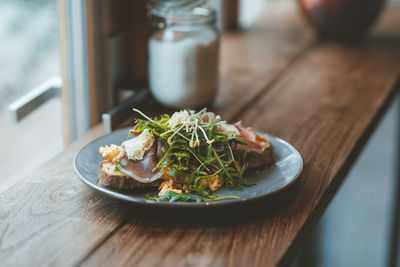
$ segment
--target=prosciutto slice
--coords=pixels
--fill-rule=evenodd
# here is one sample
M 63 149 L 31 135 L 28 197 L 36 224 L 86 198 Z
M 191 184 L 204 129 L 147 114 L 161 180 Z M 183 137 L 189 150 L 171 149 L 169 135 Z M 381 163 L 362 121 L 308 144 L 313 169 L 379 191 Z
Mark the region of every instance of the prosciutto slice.
M 271 146 L 269 141 L 256 133 L 249 128 L 243 126 L 241 121 L 232 124 L 234 125 L 225 123 L 216 125 L 216 130 L 220 132 L 226 132 L 227 134 L 236 136 L 244 141 L 248 144 L 236 144 L 232 149 L 239 150 L 243 150 L 249 153 L 249 157 L 248 168 L 255 168 L 267 165 L 271 165 L 275 160 L 273 155 Z M 208 122 L 211 120 L 215 120 L 216 116 L 213 112 L 206 112 L 202 118 L 204 122 Z
M 124 173 L 134 179 L 140 182 L 145 183 L 150 183 L 160 178 L 164 174 L 164 169 L 157 169 L 157 172 L 153 172 L 153 170 L 156 166 L 161 157 L 162 153 L 165 148 L 162 142 L 157 138 L 157 142 L 154 142 L 150 149 L 146 151 L 142 160 L 134 160 L 128 159 L 127 155 L 125 154 L 121 157 L 118 168 Z
M 233 125 L 239 130 L 240 136 L 247 144 L 238 144 L 234 149 L 240 150 L 244 150 L 248 152 L 252 152 L 256 155 L 250 156 L 248 166 L 248 168 L 253 168 L 260 167 L 264 165 L 271 165 L 274 161 L 274 159 L 270 143 L 268 140 L 252 131 L 251 129 L 243 127 L 241 121 L 238 122 Z
M 217 118 L 216 117 L 215 113 L 211 112 L 207 112 L 202 115 L 202 119 L 204 122 L 208 122 L 213 121 Z

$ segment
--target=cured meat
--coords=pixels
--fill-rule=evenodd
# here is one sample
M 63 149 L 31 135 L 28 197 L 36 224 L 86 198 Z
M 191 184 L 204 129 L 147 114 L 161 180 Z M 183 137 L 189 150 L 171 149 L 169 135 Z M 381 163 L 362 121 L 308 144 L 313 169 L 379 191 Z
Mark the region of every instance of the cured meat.
M 234 124 L 220 123 L 215 126 L 218 131 L 222 132 L 226 132 L 229 136 L 233 135 L 241 139 L 248 144 L 235 144 L 233 149 L 238 150 L 243 150 L 249 153 L 249 157 L 248 168 L 255 168 L 267 165 L 267 166 L 273 164 L 275 160 L 272 151 L 271 145 L 269 141 L 263 137 L 259 135 L 250 128 L 244 127 L 241 121 Z M 206 112 L 202 118 L 204 122 L 209 122 L 210 119 L 215 121 L 216 115 L 211 112 Z
M 213 121 L 217 118 L 216 117 L 215 113 L 211 112 L 207 112 L 203 114 L 202 119 L 204 122 L 208 122 Z
M 259 135 L 255 132 L 250 129 L 251 128 L 246 128 L 242 125 L 241 120 L 233 125 L 238 129 L 240 134 L 240 138 L 248 144 L 237 144 L 234 149 L 240 150 L 244 150 L 250 153 L 249 156 L 248 168 L 255 168 L 260 167 L 264 165 L 271 165 L 275 160 L 272 151 L 270 142 L 265 138 Z
M 157 137 L 157 141 L 153 143 L 153 144 L 149 150 L 145 152 L 142 160 L 133 160 L 129 159 L 125 153 L 120 159 L 119 164 L 119 169 L 124 173 L 134 179 L 140 182 L 145 183 L 150 183 L 160 178 L 163 174 L 163 169 L 157 169 L 156 173 L 153 171 L 161 157 L 162 151 L 165 148 L 161 141 Z

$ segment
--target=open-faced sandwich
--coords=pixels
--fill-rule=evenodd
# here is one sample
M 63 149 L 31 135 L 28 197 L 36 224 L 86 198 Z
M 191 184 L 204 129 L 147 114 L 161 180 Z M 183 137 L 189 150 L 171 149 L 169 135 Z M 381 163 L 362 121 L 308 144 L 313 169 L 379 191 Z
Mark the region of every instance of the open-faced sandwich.
M 104 147 L 100 147 L 99 151 L 104 158 L 98 176 L 101 183 L 107 187 L 123 190 L 129 190 L 141 187 L 158 187 L 159 193 L 153 199 L 172 199 L 176 200 L 184 199 L 186 194 L 192 193 L 211 199 L 217 198 L 210 194 L 223 186 L 239 188 L 248 184 L 244 176 L 245 170 L 268 166 L 275 162 L 271 146 L 269 141 L 249 128 L 244 127 L 240 122 L 229 124 L 219 116 L 204 109 L 198 112 L 191 110 L 183 110 L 172 115 L 164 115 L 159 118 L 150 118 L 138 110 L 133 109 L 143 117 L 135 120 L 135 126 L 130 130 L 127 138 L 120 146 L 113 144 Z

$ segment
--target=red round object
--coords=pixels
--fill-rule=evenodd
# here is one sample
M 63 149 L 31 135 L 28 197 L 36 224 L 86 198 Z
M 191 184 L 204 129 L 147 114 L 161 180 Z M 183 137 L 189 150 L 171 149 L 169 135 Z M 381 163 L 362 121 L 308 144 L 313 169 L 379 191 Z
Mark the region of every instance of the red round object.
M 319 34 L 323 37 L 338 39 L 356 39 L 361 37 L 365 34 L 375 21 L 384 6 L 385 0 L 298 0 L 299 5 L 308 21 L 314 26 Z

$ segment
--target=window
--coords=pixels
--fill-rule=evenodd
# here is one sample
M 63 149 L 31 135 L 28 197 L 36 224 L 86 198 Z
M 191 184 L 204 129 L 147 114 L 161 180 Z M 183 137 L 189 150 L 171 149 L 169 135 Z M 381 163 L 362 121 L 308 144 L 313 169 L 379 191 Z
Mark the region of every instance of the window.
M 61 102 L 59 97 L 53 97 L 42 105 L 17 122 L 13 122 L 11 115 L 7 108 L 11 103 L 18 104 L 42 84 L 50 79 L 57 80 L 60 74 L 60 66 L 58 42 L 58 23 L 57 2 L 53 0 L 7 0 L 0 2 L 0 41 L 2 45 L 0 51 L 0 64 L 2 68 L 0 75 L 0 122 L 2 126 L 0 133 L 2 148 L 0 159 L 2 163 L 2 173 L 0 181 L 0 192 L 12 185 L 20 178 L 27 176 L 42 163 L 63 149 L 62 135 L 61 110 Z

